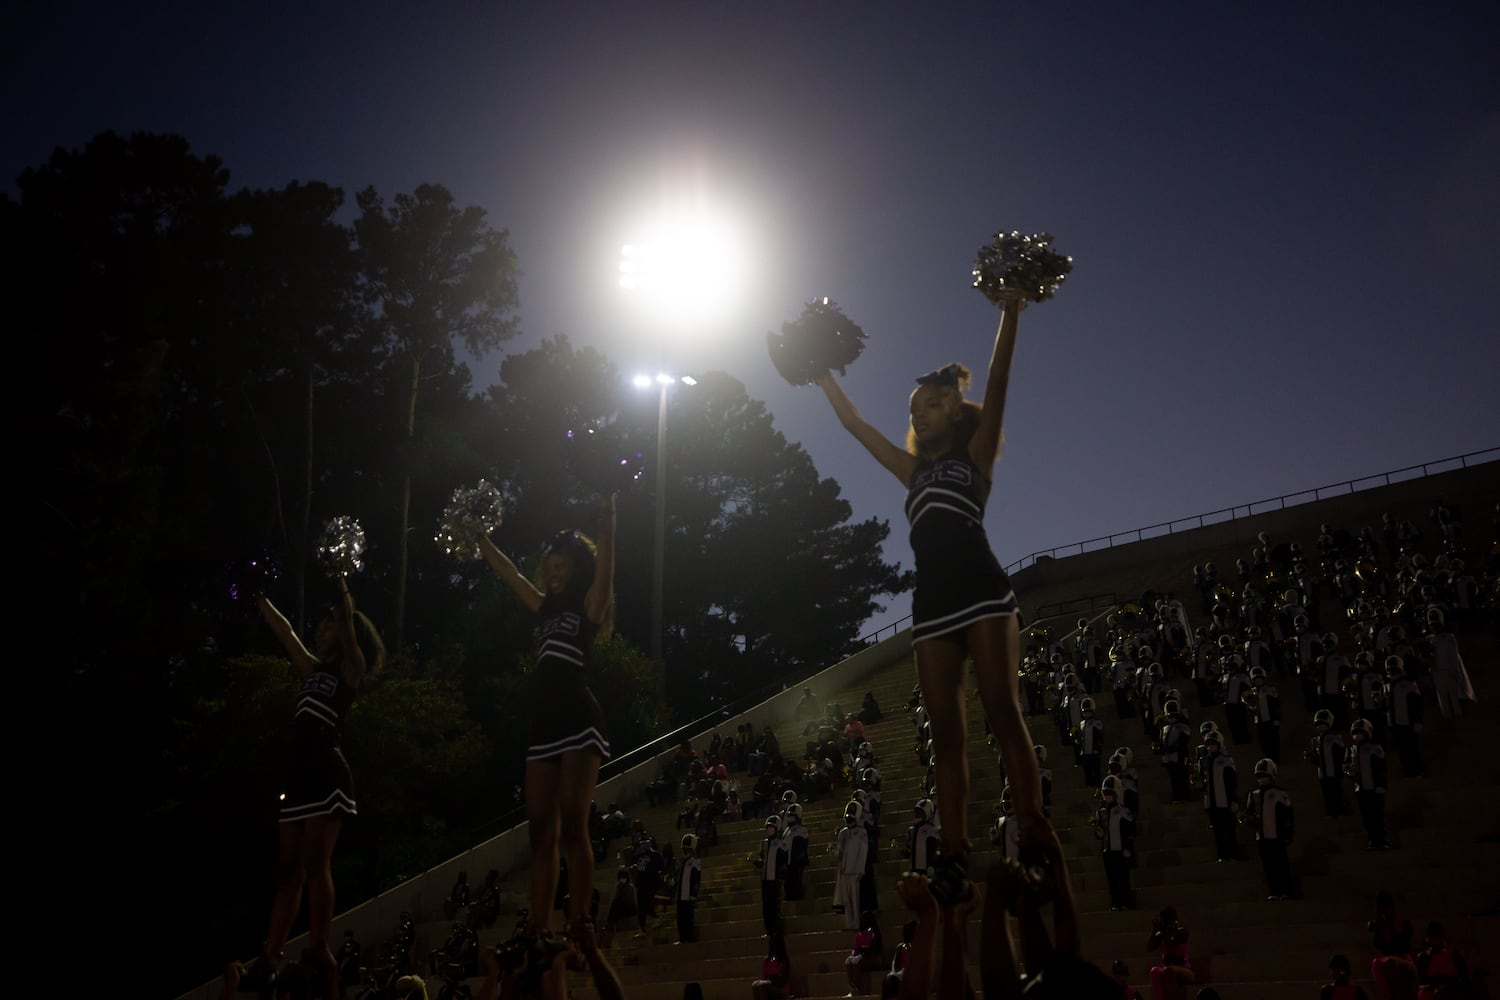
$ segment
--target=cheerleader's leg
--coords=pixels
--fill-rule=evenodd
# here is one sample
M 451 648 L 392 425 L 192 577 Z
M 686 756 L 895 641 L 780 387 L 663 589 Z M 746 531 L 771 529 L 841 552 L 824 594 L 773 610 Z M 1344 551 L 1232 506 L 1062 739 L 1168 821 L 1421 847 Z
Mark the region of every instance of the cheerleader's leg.
M 970 626 L 967 634 L 969 651 L 975 664 L 980 696 L 987 716 L 997 736 L 1009 779 L 1013 785 L 1023 839 L 1030 842 L 1038 821 L 1046 823 L 1042 808 L 1040 768 L 1033 749 L 1034 743 L 1019 703 L 1018 674 L 1020 643 L 1017 617 L 1011 616 L 983 619 Z

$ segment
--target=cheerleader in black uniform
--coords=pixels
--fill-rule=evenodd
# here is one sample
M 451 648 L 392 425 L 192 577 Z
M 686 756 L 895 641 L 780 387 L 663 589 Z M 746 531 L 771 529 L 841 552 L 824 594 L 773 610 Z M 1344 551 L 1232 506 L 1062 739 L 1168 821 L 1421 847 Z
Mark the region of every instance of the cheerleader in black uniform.
M 574 531 L 561 532 L 546 545 L 538 588 L 485 536 L 479 542 L 487 562 L 539 619 L 537 660 L 527 679 L 527 705 L 531 720 L 524 784 L 531 856 L 531 931 L 540 939 L 549 935 L 561 853 L 566 852 L 570 884 L 581 889 L 571 893 L 569 921 L 587 916 L 596 862 L 588 833 L 588 816 L 601 764 L 611 753 L 603 712 L 588 685 L 586 666 L 591 647 L 612 614 L 614 498 L 602 500 L 597 543 Z
M 1023 845 L 1031 845 L 1048 824 L 1043 813 L 1038 763 L 1019 699 L 1017 669 L 1021 659 L 1016 596 L 986 537 L 982 516 L 1002 438 L 1002 419 L 1021 300 L 1006 303 L 995 341 L 982 405 L 962 398 L 971 374 L 956 363 L 921 377 L 910 399 L 910 426 L 904 451 L 864 420 L 830 373 L 818 380 L 844 427 L 909 489 L 906 507 L 917 573 L 913 601 L 913 637 L 919 682 L 929 715 L 936 756 L 938 812 L 943 819 L 940 871 L 946 866 L 948 879 L 934 879 L 934 890 L 946 880 L 961 899 L 969 890 L 965 867 L 971 846 L 965 828 L 970 771 L 964 751 L 966 660 L 972 658 L 986 715 L 998 739 L 1012 784 Z
M 345 577 L 339 576 L 340 598 L 315 629 L 315 652 L 310 652 L 282 613 L 262 594 L 256 599 L 264 619 L 304 677 L 294 713 L 293 749 L 280 807 L 278 882 L 265 942 L 258 962 L 251 966 L 239 985 L 240 992 L 259 992 L 270 987 L 306 887 L 308 902 L 308 957 L 329 977 L 330 996 L 337 995 L 337 964 L 329 943 L 336 903 L 330 860 L 345 816 L 356 815 L 352 774 L 340 747 L 342 723 L 366 674 L 378 670 L 384 658 L 384 647 L 370 619 L 356 610 Z

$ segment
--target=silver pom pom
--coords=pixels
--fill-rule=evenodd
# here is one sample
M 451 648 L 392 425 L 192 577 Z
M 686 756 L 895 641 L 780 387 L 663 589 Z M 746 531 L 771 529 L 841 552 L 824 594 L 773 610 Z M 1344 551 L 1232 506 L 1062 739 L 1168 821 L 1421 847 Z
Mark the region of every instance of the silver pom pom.
M 444 552 L 461 560 L 475 560 L 483 558 L 478 539 L 493 532 L 501 523 L 503 499 L 499 489 L 482 478 L 475 487 L 455 489 L 443 513 L 434 539 Z
M 365 533 L 357 520 L 350 516 L 338 516 L 327 522 L 315 548 L 316 559 L 330 577 L 348 576 L 362 569 L 365 546 Z
M 993 241 L 979 249 L 972 274 L 974 287 L 982 291 L 991 302 L 999 305 L 1018 297 L 1037 302 L 1051 298 L 1072 269 L 1072 258 L 1057 253 L 1050 248 L 1054 236 L 1048 233 L 1026 235 L 1018 231 L 997 233 Z

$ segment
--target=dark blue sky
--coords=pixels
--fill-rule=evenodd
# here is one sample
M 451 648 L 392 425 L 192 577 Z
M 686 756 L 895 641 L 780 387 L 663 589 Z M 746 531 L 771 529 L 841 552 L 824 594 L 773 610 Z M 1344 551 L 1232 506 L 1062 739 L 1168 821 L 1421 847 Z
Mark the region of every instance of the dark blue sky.
M 1025 312 L 988 525 L 1002 562 L 1065 543 L 1500 444 L 1499 327 L 1493 305 L 1500 233 L 1500 34 L 1494 2 L 1434 4 L 893 4 L 627 5 L 499 4 L 154 5 L 152 13 L 60 6 L 11 27 L 0 71 L 12 102 L 0 162 L 7 178 L 106 129 L 173 131 L 227 162 L 236 188 L 312 180 L 391 193 L 437 181 L 508 229 L 524 270 L 520 351 L 556 332 L 601 348 L 627 373 L 659 355 L 661 336 L 613 283 L 618 254 L 636 215 L 686 190 L 739 221 L 751 256 L 744 292 L 727 315 L 672 340 L 667 361 L 680 371 L 722 368 L 741 378 L 864 516 L 892 521 L 888 554 L 909 565 L 899 487 L 839 429 L 817 391 L 783 384 L 765 358 L 764 339 L 813 295 L 830 295 L 871 335 L 844 384 L 864 413 L 893 438 L 902 435 L 911 377 L 954 359 L 983 370 L 997 315 L 967 278 L 974 251 L 998 229 L 1049 230 L 1077 263 L 1057 298 Z M 491 381 L 498 354 L 476 365 L 478 381 Z M 903 600 L 872 625 L 906 613 Z

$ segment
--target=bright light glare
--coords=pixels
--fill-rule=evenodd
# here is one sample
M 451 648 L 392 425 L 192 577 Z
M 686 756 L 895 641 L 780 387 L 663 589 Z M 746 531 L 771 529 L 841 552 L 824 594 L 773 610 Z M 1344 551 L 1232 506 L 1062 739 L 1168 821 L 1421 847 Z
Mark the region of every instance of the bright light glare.
M 694 386 L 697 384 L 697 380 L 690 376 L 682 376 L 680 380 L 684 385 L 690 386 Z
M 668 215 L 646 230 L 639 241 L 623 246 L 619 267 L 619 285 L 648 300 L 657 321 L 686 325 L 703 322 L 730 307 L 745 270 L 742 247 L 733 229 L 726 221 L 702 209 Z
M 669 385 L 676 381 L 674 377 L 664 373 L 656 375 L 656 382 L 661 385 Z
M 640 374 L 633 377 L 633 385 L 637 388 L 642 389 L 649 388 L 653 382 L 649 375 Z

